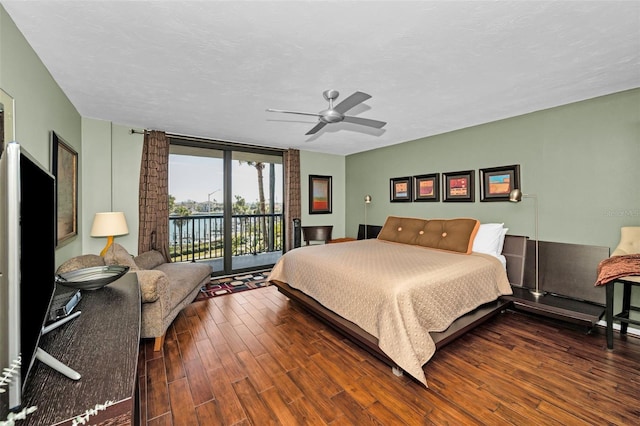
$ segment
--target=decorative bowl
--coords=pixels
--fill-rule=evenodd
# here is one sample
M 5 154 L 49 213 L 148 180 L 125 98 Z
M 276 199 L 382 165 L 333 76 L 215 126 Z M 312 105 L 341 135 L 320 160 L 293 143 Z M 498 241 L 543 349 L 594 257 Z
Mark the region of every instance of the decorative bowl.
M 56 275 L 55 282 L 66 287 L 84 290 L 95 290 L 103 287 L 118 279 L 130 269 L 128 266 L 113 265 L 102 266 L 79 269 L 74 271 Z

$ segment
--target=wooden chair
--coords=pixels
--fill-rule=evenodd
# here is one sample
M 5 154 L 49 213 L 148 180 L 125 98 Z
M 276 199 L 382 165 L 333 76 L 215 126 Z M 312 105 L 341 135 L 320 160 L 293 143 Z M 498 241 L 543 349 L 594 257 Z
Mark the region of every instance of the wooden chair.
M 332 231 L 333 225 L 327 226 L 302 226 L 302 231 L 303 239 L 308 247 L 312 241 L 323 241 L 326 245 L 332 238 Z

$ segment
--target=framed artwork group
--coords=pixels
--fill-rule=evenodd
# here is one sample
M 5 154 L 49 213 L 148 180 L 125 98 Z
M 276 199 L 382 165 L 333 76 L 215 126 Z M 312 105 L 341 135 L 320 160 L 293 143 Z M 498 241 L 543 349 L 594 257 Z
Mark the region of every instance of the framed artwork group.
M 445 202 L 475 202 L 475 170 L 465 170 L 454 172 L 441 173 L 435 173 L 401 177 L 390 179 L 390 202 L 437 202 L 441 200 Z M 515 165 L 479 169 L 480 187 L 480 201 L 484 202 L 495 201 L 508 201 L 510 192 L 514 189 L 520 188 L 520 165 Z M 442 198 L 440 194 L 440 188 L 442 184 Z

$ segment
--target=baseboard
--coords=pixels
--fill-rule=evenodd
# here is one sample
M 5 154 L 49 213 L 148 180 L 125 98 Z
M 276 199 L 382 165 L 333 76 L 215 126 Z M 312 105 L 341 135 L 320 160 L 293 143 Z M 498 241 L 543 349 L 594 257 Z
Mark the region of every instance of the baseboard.
M 637 329 L 630 326 L 628 326 L 627 330 L 627 334 L 633 335 L 636 337 L 640 337 L 640 329 Z M 601 320 L 596 324 L 599 326 L 606 328 L 607 324 L 605 320 Z M 620 324 L 618 323 L 614 323 L 613 326 L 614 330 L 620 331 Z

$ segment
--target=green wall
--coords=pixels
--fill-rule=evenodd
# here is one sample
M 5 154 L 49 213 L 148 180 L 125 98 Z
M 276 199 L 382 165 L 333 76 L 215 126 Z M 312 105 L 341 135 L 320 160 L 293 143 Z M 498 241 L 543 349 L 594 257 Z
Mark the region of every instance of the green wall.
M 302 213 L 301 220 L 303 226 L 316 225 L 333 225 L 332 237 L 335 238 L 345 237 L 345 157 L 331 154 L 324 154 L 307 151 L 300 151 L 300 160 L 301 174 L 300 178 L 301 186 L 301 209 Z M 309 214 L 309 175 L 323 175 L 332 177 L 332 214 Z
M 572 104 L 348 156 L 346 162 L 347 231 L 353 235 L 359 223 L 363 223 L 363 197 L 368 193 L 374 197 L 368 211 L 369 224 L 383 224 L 388 214 L 429 218 L 474 217 L 484 222 L 504 222 L 512 234 L 534 236 L 534 199 L 524 199 L 521 203 L 499 202 L 480 202 L 478 169 L 516 164 L 521 165 L 521 187 L 524 193 L 537 194 L 539 207 L 539 240 L 616 247 L 620 234 L 620 226 L 640 226 L 640 191 L 636 188 L 640 179 L 640 88 Z M 389 178 L 439 172 L 453 172 L 472 169 L 476 172 L 476 199 L 475 203 L 390 203 L 389 198 Z
M 81 137 L 81 116 L 51 76 L 4 9 L 0 5 L 0 87 L 15 100 L 15 138 L 37 161 L 50 170 L 51 158 L 50 132 L 54 131 L 79 153 L 79 169 L 83 168 Z M 81 238 L 73 238 L 56 250 L 56 260 L 57 264 L 81 252 Z M 82 218 L 82 180 L 79 179 L 79 189 L 78 218 Z
M 90 232 L 94 216 L 96 212 L 124 211 L 130 234 L 116 237 L 116 241 L 133 254 L 137 254 L 138 246 L 138 211 L 139 171 L 141 162 L 143 135 L 130 133 L 130 126 L 116 125 L 107 121 L 83 118 L 82 122 L 83 160 L 92 166 L 83 169 L 82 178 L 86 188 L 94 189 L 85 191 L 84 204 L 82 244 L 84 253 L 100 253 L 106 242 L 106 238 L 92 238 Z

